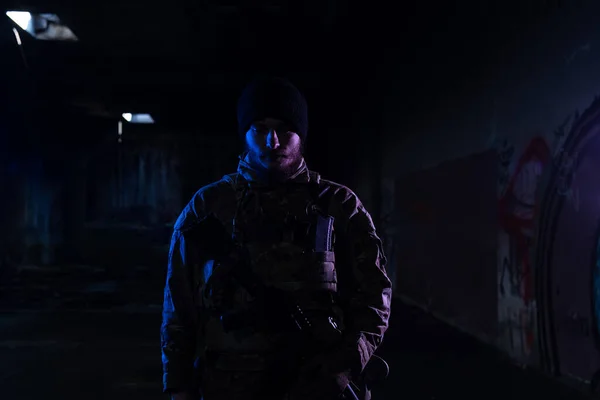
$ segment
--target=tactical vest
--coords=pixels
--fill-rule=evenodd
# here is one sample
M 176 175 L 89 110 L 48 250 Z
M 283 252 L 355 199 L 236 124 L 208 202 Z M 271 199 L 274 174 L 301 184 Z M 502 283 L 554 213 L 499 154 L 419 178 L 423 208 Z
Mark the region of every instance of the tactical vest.
M 332 193 L 326 185 L 321 185 L 318 174 L 311 172 L 311 180 L 307 183 L 294 183 L 273 189 L 252 188 L 250 183 L 242 179 L 236 179 L 236 174 L 226 176 L 225 180 L 230 183 L 235 192 L 237 208 L 232 219 L 232 236 L 247 252 L 253 272 L 267 286 L 282 290 L 292 295 L 307 313 L 326 323 L 330 315 L 341 323 L 341 311 L 335 307 L 334 297 L 337 290 L 337 279 L 334 250 L 335 241 L 334 220 L 327 212 Z M 225 332 L 217 316 L 207 322 L 205 330 L 208 347 L 219 350 L 268 350 L 277 337 L 286 332 Z M 214 297 L 226 302 L 225 308 L 242 310 L 252 300 L 244 290 L 229 284 L 226 275 L 220 285 L 223 294 L 217 294 L 219 285 L 209 281 L 203 295 L 205 304 L 215 304 Z M 268 310 L 264 312 L 279 312 Z M 215 270 L 220 266 L 214 265 Z
M 326 213 L 331 196 L 330 189 L 321 187 L 318 173 L 311 172 L 311 180 L 307 183 L 292 183 L 275 191 L 268 190 L 263 192 L 259 189 L 252 189 L 247 181 L 230 180 L 235 192 L 238 207 L 233 219 L 232 228 L 234 238 L 248 250 L 256 273 L 262 278 L 264 283 L 290 292 L 305 291 L 318 291 L 337 292 L 337 282 L 334 247 L 335 241 L 334 218 Z

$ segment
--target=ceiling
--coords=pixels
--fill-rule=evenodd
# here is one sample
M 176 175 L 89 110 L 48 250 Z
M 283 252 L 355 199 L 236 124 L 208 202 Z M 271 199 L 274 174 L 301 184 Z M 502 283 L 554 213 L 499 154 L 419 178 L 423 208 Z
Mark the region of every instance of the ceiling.
M 79 0 L 5 0 L 5 9 L 57 14 L 80 40 L 69 43 L 37 40 L 23 33 L 21 46 L 17 46 L 11 21 L 0 14 L 0 153 L 44 154 L 61 164 L 65 154 L 77 154 L 116 130 L 116 121 L 123 112 L 151 113 L 156 121 L 154 131 L 182 135 L 219 135 L 236 131 L 235 104 L 241 89 L 255 73 L 272 73 L 289 77 L 308 98 L 311 128 L 309 152 L 312 167 L 327 172 L 330 177 L 352 176 L 358 164 L 351 162 L 372 143 L 376 142 L 384 108 L 390 112 L 389 117 L 408 125 L 430 119 L 435 108 L 450 109 L 458 93 L 468 94 L 466 88 L 486 73 L 492 53 L 519 39 L 518 29 L 532 22 L 526 7 L 509 7 L 511 0 L 436 2 L 410 0 L 382 8 L 383 2 L 351 2 L 339 0 L 311 0 L 291 2 L 256 0 L 173 0 L 169 1 L 107 0 L 92 3 Z M 411 133 L 405 126 L 391 133 L 402 136 Z M 501 4 L 499 10 L 488 4 Z
M 255 73 L 267 71 L 288 76 L 305 89 L 322 86 L 322 79 L 337 71 L 345 53 L 355 36 L 347 33 L 345 9 L 334 1 L 325 1 L 297 6 L 253 3 L 252 7 L 180 0 L 158 3 L 108 0 L 91 7 L 75 3 L 51 3 L 40 9 L 41 1 L 18 1 L 5 9 L 55 13 L 79 38 L 79 42 L 54 42 L 37 40 L 23 33 L 22 54 L 17 51 L 9 22 L 4 21 L 2 45 L 7 54 L 12 54 L 18 69 L 27 64 L 29 77 L 35 79 L 37 90 L 52 94 L 55 100 L 61 98 L 99 112 L 103 109 L 107 112 L 154 112 L 164 115 L 189 113 L 209 106 L 213 108 L 233 105 L 241 88 Z
M 490 38 L 503 36 L 497 28 L 507 29 L 511 25 L 494 17 L 492 9 L 477 8 L 479 18 L 472 18 L 473 6 L 464 2 L 447 2 L 434 7 L 427 1 L 402 2 L 401 10 L 381 7 L 377 4 L 353 3 L 335 0 L 285 2 L 263 1 L 172 0 L 168 2 L 132 0 L 107 0 L 93 4 L 77 1 L 8 0 L 4 9 L 56 13 L 80 40 L 73 43 L 36 40 L 24 34 L 22 47 L 16 46 L 10 20 L 0 17 L 0 51 L 7 55 L 1 82 L 8 85 L 28 86 L 27 90 L 18 89 L 21 96 L 35 97 L 45 108 L 65 104 L 75 105 L 89 113 L 114 116 L 124 112 L 151 112 L 156 120 L 172 123 L 218 125 L 221 120 L 234 121 L 235 102 L 243 85 L 257 72 L 268 72 L 289 77 L 305 92 L 313 109 L 328 110 L 338 103 L 341 119 L 352 114 L 348 107 L 359 107 L 360 100 L 364 101 L 371 85 L 388 85 L 390 79 L 403 81 L 407 103 L 431 102 L 431 93 L 440 92 L 445 81 L 458 85 L 460 76 L 470 78 L 481 69 L 473 59 L 475 54 L 492 45 Z

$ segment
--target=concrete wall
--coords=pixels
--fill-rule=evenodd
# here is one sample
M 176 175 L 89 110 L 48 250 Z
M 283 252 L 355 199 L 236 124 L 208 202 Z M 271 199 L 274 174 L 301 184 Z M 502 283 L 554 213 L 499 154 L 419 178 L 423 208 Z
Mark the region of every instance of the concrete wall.
M 600 104 L 594 100 L 600 93 L 600 31 L 596 28 L 600 17 L 599 9 L 577 1 L 577 6 L 549 15 L 527 31 L 516 42 L 495 54 L 496 63 L 462 93 L 448 99 L 444 110 L 433 110 L 425 120 L 411 126 L 412 130 L 404 140 L 394 140 L 398 126 L 394 107 L 397 88 L 391 84 L 387 98 L 386 138 L 383 172 L 383 213 L 393 222 L 386 224 L 385 235 L 392 261 L 397 292 L 463 329 L 496 345 L 518 362 L 539 367 L 551 372 L 591 382 L 600 369 L 598 313 L 597 255 L 600 214 L 600 187 L 595 170 L 599 158 Z M 415 240 L 426 248 L 418 254 L 406 255 L 406 242 Z M 450 218 L 448 213 L 451 207 L 469 219 Z M 472 249 L 479 249 L 479 257 L 465 258 Z M 441 257 L 438 253 L 450 248 L 452 252 Z M 489 195 L 490 184 L 494 186 L 495 195 Z M 428 204 L 423 198 L 438 199 Z
M 160 267 L 166 265 L 166 258 L 172 225 L 184 206 L 199 188 L 221 178 L 224 174 L 234 172 L 237 165 L 238 144 L 235 137 L 167 132 L 162 128 L 151 129 L 146 126 L 135 127 L 130 125 L 125 127 L 122 143 L 117 143 L 116 138 L 105 146 L 97 149 L 86 165 L 86 208 L 84 226 L 86 232 L 85 241 L 81 247 L 85 254 L 83 258 L 102 264 L 112 263 L 126 266 L 131 264 Z
M 10 143 L 8 154 L 0 164 L 2 186 L 10 196 L 2 196 L 0 219 L 5 234 L 0 239 L 0 252 L 3 268 L 14 268 L 18 266 L 74 263 L 85 264 L 121 265 L 150 263 L 163 265 L 172 225 L 184 205 L 199 188 L 233 171 L 237 163 L 238 144 L 235 137 L 211 136 L 195 133 L 169 131 L 159 126 L 124 126 L 122 143 L 118 143 L 117 122 L 108 123 L 77 116 L 77 122 L 69 122 L 73 115 L 60 115 L 65 110 L 53 110 L 54 119 L 45 126 L 35 124 L 27 129 L 9 128 L 8 133 L 20 132 L 23 138 L 35 138 L 40 131 L 45 138 L 34 146 L 19 147 L 19 143 Z M 59 131 L 61 127 L 68 131 L 69 139 L 86 136 L 87 140 L 65 139 Z

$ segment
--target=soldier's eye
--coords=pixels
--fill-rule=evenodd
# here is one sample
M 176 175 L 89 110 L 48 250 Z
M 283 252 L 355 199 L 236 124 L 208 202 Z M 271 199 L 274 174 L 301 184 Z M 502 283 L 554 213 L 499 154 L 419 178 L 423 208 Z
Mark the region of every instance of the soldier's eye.
M 270 131 L 269 130 L 266 126 L 253 126 L 252 128 L 254 132 L 261 134 L 266 134 Z

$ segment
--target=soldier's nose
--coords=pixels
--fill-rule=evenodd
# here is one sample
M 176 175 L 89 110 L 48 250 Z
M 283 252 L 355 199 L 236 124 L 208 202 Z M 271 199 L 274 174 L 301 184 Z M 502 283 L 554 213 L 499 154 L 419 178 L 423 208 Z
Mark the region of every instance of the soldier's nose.
M 275 130 L 271 130 L 267 136 L 266 140 L 267 142 L 267 147 L 271 149 L 277 149 L 280 145 L 279 140 L 277 134 Z

